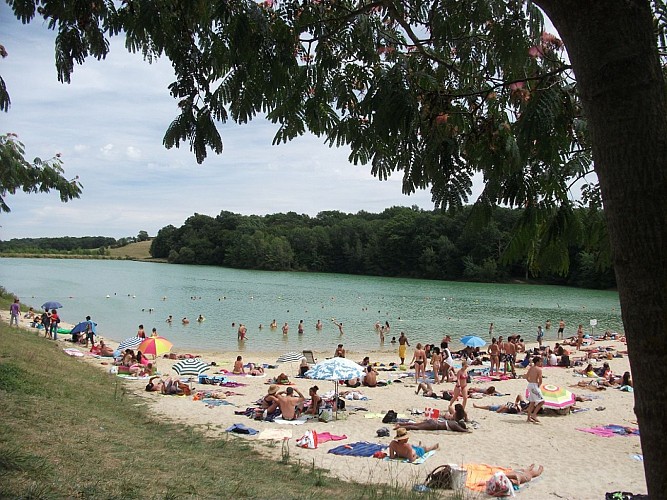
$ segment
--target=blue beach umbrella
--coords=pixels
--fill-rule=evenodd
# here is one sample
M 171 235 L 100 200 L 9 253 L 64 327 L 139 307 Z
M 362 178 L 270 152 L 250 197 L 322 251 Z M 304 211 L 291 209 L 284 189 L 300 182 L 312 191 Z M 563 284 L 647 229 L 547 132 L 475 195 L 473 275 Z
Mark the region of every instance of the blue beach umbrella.
M 486 345 L 486 341 L 485 341 L 481 338 L 477 336 L 472 335 L 468 335 L 461 338 L 460 341 L 466 346 L 475 348 L 476 347 L 481 347 L 485 345 Z
M 96 325 L 98 325 L 94 322 L 84 321 L 79 323 L 73 327 L 70 333 L 74 334 L 81 333 L 85 332 L 87 330 L 89 323 L 91 326 L 92 331 L 96 334 Z
M 62 304 L 56 301 L 47 301 L 40 307 L 45 310 L 49 310 L 61 308 L 63 307 Z

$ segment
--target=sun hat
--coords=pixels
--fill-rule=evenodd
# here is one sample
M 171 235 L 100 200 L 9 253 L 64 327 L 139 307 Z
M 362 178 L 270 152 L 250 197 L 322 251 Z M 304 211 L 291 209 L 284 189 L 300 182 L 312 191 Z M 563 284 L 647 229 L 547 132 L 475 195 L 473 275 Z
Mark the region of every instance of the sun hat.
M 278 389 L 277 385 L 273 384 L 271 384 L 268 389 L 268 394 L 271 395 L 275 394 L 278 390 Z
M 396 433 L 395 440 L 399 441 L 403 440 L 407 440 L 409 437 L 408 431 L 404 428 L 403 427 L 399 427 L 396 431 Z

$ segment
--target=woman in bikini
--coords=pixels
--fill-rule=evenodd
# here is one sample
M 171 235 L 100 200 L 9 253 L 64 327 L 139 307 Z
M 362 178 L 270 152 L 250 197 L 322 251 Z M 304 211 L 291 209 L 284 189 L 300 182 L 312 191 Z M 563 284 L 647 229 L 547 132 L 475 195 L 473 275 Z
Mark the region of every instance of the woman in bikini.
M 411 363 L 414 362 L 415 376 L 415 381 L 419 384 L 419 379 L 425 377 L 426 354 L 421 343 L 417 343 L 415 351 Z
M 463 398 L 462 405 L 464 409 L 467 403 L 468 396 L 467 385 L 467 376 L 468 362 L 466 357 L 461 358 L 462 366 L 456 374 L 456 384 L 453 392 L 448 411 L 450 413 L 454 413 L 453 408 L 459 397 Z
M 431 363 L 434 379 L 434 383 L 438 384 L 442 382 L 442 380 L 439 376 L 442 362 L 442 355 L 438 346 L 434 346 L 431 351 Z
M 491 376 L 495 373 L 499 373 L 500 371 L 499 366 L 500 368 L 500 349 L 498 345 L 495 337 L 494 337 L 490 346 L 489 345 L 488 353 L 490 357 L 491 363 L 489 374 Z M 493 371 L 495 366 L 495 372 Z

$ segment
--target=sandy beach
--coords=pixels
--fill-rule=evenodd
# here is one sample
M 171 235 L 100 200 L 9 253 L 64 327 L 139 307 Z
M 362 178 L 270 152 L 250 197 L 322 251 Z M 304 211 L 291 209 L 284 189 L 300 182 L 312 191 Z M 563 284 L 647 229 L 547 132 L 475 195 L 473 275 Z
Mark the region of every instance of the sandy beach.
M 524 499 L 600 499 L 607 492 L 619 490 L 646 494 L 646 490 L 639 438 L 634 435 L 615 435 L 608 437 L 578 430 L 609 425 L 637 428 L 633 411 L 633 394 L 613 388 L 595 392 L 582 388 L 571 387 L 584 379 L 571 368 L 544 367 L 544 383 L 552 384 L 595 399 L 575 404 L 581 411 L 567 415 L 543 415 L 540 424 L 527 423 L 525 415 L 498 414 L 487 410 L 473 408 L 473 403 L 484 405 L 503 404 L 526 391 L 525 369 L 516 367 L 519 378 L 492 382 L 473 377 L 470 387 L 487 387 L 492 384 L 504 396 L 487 396 L 468 400 L 467 413 L 474 429 L 468 433 L 441 431 L 410 431 L 411 444 L 439 445 L 439 449 L 420 465 L 364 457 L 342 456 L 327 453 L 332 448 L 361 441 L 388 445 L 394 435 L 393 424 L 382 424 L 382 417 L 389 409 L 415 421 L 422 421 L 426 407 L 447 410 L 448 401 L 415 395 L 416 385 L 412 370 L 387 371 L 390 363 L 398 363 L 398 353 L 347 352 L 347 358 L 357 361 L 368 355 L 372 363 L 379 363 L 378 379 L 392 383 L 383 387 L 355 389 L 368 399 L 346 401 L 346 410 L 339 413 L 338 420 L 327 422 L 311 420 L 298 425 L 259 421 L 234 413 L 253 406 L 255 401 L 267 393 L 270 379 L 284 372 L 301 392 L 307 396 L 309 387 L 317 384 L 321 396 L 334 390 L 334 382 L 295 378 L 299 363 L 286 363 L 267 369 L 264 377 L 226 375 L 225 379 L 245 385 L 229 388 L 192 382 L 193 391 L 233 390 L 224 405 L 208 404 L 191 396 L 165 396 L 144 391 L 147 380 L 118 379 L 130 390 L 145 398 L 151 410 L 162 418 L 196 427 L 212 437 L 225 438 L 227 428 L 235 424 L 242 424 L 261 432 L 254 436 L 233 435 L 254 442 L 262 453 L 280 458 L 283 438 L 288 438 L 290 459 L 329 470 L 331 475 L 347 480 L 412 485 L 423 482 L 428 473 L 441 464 L 483 464 L 508 468 L 522 468 L 534 463 L 545 466 L 542 476 L 520 488 L 515 494 Z M 208 363 L 216 362 L 205 374 L 217 376 L 222 369 L 231 372 L 237 352 L 190 352 Z M 347 437 L 343 440 L 323 442 L 315 449 L 301 449 L 295 442 L 309 430 Z M 282 352 L 245 354 L 243 361 L 274 366 Z M 608 361 L 615 375 L 630 370 L 627 354 Z M 112 360 L 85 355 L 76 359 L 108 371 Z M 171 368 L 175 360 L 157 358 L 158 371 L 164 375 L 175 375 Z M 622 351 L 626 347 L 619 341 L 596 342 L 595 347 L 606 346 Z M 319 362 L 332 356 L 336 345 L 332 345 L 331 352 L 314 352 Z M 65 341 L 68 336 L 59 335 L 63 348 L 85 349 Z M 381 426 L 391 429 L 390 437 L 377 437 L 376 432 Z M 409 361 L 417 343 L 428 339 L 410 338 Z M 453 382 L 433 386 L 438 390 L 454 388 Z M 2 320 L 8 323 L 8 312 L 2 311 Z M 171 352 L 186 354 L 175 345 Z M 267 433 L 273 440 L 262 439 Z M 28 322 L 22 319 L 22 326 L 27 327 Z

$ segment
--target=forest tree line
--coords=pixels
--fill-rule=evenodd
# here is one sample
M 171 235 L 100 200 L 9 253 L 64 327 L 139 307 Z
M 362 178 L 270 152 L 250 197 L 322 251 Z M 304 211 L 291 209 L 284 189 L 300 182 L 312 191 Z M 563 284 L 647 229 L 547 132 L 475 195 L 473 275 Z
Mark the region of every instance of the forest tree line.
M 16 238 L 6 241 L 0 241 L 0 254 L 27 255 L 31 254 L 40 255 L 71 255 L 102 256 L 109 255 L 108 248 L 119 248 L 133 242 L 149 240 L 149 234 L 145 231 L 140 231 L 138 235 L 116 239 L 111 237 L 96 236 L 76 237 L 54 237 L 32 238 Z
M 244 269 L 280 271 L 302 271 L 446 280 L 497 282 L 528 279 L 540 282 L 591 288 L 611 288 L 615 286 L 614 274 L 608 259 L 609 247 L 606 237 L 587 238 L 586 235 L 599 234 L 603 219 L 600 213 L 582 209 L 576 211 L 580 237 L 578 241 L 568 242 L 569 268 L 565 274 L 537 272 L 528 265 L 528 253 L 510 255 L 508 249 L 522 214 L 520 209 L 496 209 L 485 226 L 477 226 L 469 223 L 473 208 L 467 207 L 453 214 L 441 211 L 427 211 L 414 207 L 392 207 L 378 214 L 362 211 L 352 215 L 332 210 L 323 212 L 314 217 L 293 212 L 268 215 L 242 215 L 224 211 L 215 217 L 195 213 L 179 228 L 170 225 L 161 229 L 153 240 L 150 251 L 153 258 L 167 259 L 170 263 L 212 265 Z

